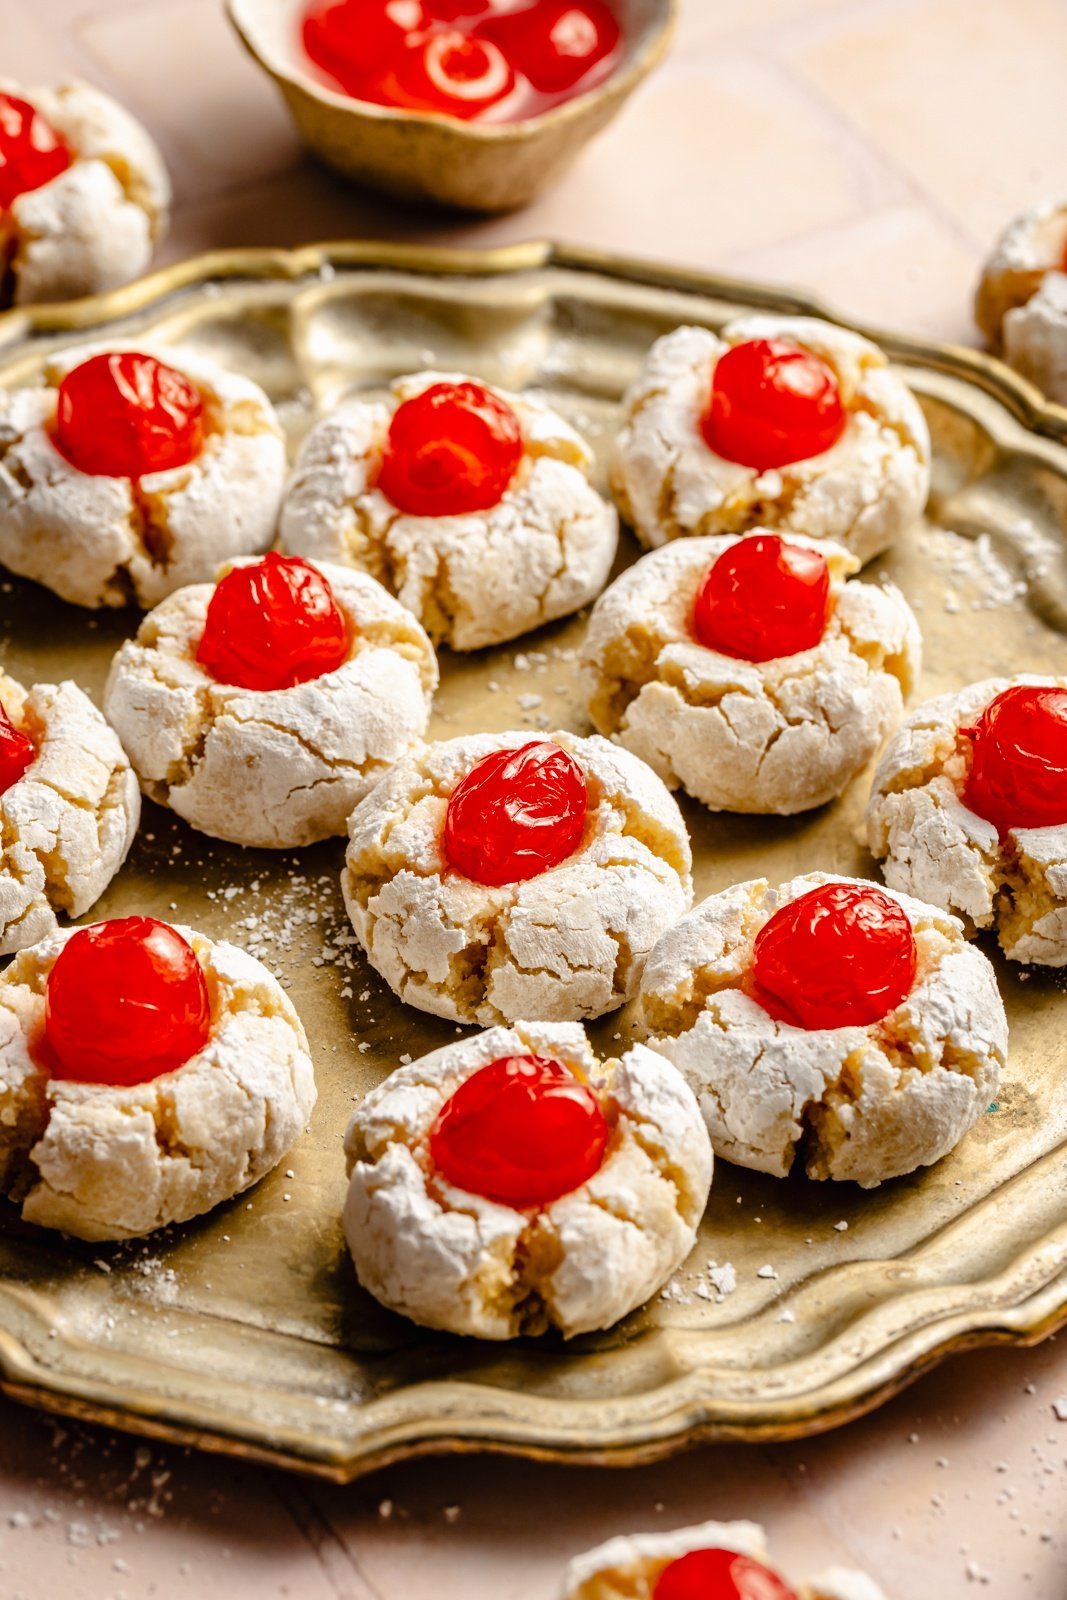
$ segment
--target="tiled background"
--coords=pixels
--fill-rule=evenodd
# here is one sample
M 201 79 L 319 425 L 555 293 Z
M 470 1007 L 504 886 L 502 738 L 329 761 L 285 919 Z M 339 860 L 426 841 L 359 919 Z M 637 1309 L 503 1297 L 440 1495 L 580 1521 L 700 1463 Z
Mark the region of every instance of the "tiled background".
M 522 215 L 454 226 L 358 196 L 303 159 L 280 103 L 229 33 L 220 0 L 0 0 L 0 70 L 29 84 L 77 70 L 116 94 L 147 122 L 166 150 L 178 190 L 174 228 L 162 260 L 221 245 L 294 243 L 352 235 L 488 244 L 547 235 L 807 286 L 856 317 L 950 339 L 971 339 L 970 294 L 981 251 L 1007 215 L 1050 190 L 1067 189 L 1067 0 L 683 0 L 684 20 L 672 59 L 561 186 Z M 1067 1419 L 1063 1343 L 1028 1352 L 989 1352 L 955 1360 L 873 1417 L 820 1440 L 786 1447 L 704 1450 L 675 1463 L 624 1474 L 467 1462 L 397 1468 L 344 1492 L 54 1423 L 0 1403 L 0 1600 L 192 1600 L 196 1595 L 248 1600 L 553 1600 L 566 1556 L 614 1532 L 719 1516 L 757 1516 L 769 1523 L 782 1557 L 797 1574 L 837 1559 L 868 1568 L 894 1600 L 952 1600 L 985 1591 L 999 1600 L 1063 1600 L 1067 1593 Z

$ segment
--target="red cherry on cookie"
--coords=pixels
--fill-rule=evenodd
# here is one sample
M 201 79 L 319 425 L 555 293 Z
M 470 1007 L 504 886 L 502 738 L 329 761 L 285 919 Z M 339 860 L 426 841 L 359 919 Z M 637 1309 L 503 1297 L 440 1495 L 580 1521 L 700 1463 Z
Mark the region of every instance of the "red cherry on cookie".
M 536 90 L 545 95 L 564 94 L 578 86 L 597 66 L 605 62 L 619 49 L 621 34 L 618 20 L 603 0 L 541 0 L 534 4 L 491 19 L 481 25 L 479 32 L 496 40 L 517 69 L 523 73 Z
M 796 1593 L 764 1565 L 751 1557 L 721 1548 L 712 1548 L 691 1552 L 671 1563 L 660 1573 L 652 1592 L 652 1600 L 797 1600 Z
M 4 793 L 23 777 L 36 758 L 37 752 L 33 742 L 13 725 L 4 708 L 0 705 L 0 794 Z
M 781 339 L 756 339 L 731 347 L 716 363 L 709 407 L 700 422 L 706 444 L 720 456 L 762 472 L 816 456 L 830 449 L 842 435 L 846 420 L 838 382 L 831 368 L 819 357 Z
M 874 885 L 838 883 L 817 887 L 776 911 L 756 936 L 749 994 L 776 1020 L 809 1030 L 862 1026 L 876 1023 L 898 1007 L 913 989 L 918 954 L 911 922 L 899 903 Z
M 549 741 L 534 741 L 522 747 L 494 752 L 477 763 L 455 788 L 447 805 L 442 847 L 449 867 L 475 882 L 495 886 L 526 881 L 559 865 L 577 850 L 583 836 L 589 800 L 586 777 L 580 765 L 563 748 Z
M 520 1210 L 540 1208 L 583 1185 L 600 1169 L 611 1131 L 595 1094 L 559 1061 L 531 1056 L 497 1059 L 468 1078 L 443 1106 L 430 1135 L 430 1156 L 435 1168 L 450 1185 Z
M 466 120 L 475 118 L 510 95 L 515 86 L 515 71 L 498 46 L 489 39 L 477 38 L 453 28 L 437 28 L 422 36 L 410 36 L 394 61 L 383 85 L 385 103 L 412 110 L 436 112 Z
M 790 656 L 815 647 L 822 640 L 832 609 L 829 568 L 823 554 L 785 541 L 775 535 L 759 535 L 744 539 L 727 549 L 711 566 L 697 595 L 693 618 L 694 634 L 704 647 L 737 659 L 759 662 Z
M 114 1086 L 141 1084 L 178 1068 L 201 1050 L 210 1036 L 210 1004 L 204 972 L 192 948 L 176 929 L 151 917 L 136 916 L 100 923 L 78 930 L 64 946 L 49 975 L 46 988 L 45 1046 L 53 1077 Z
M 347 660 L 351 646 L 349 627 L 325 575 L 300 557 L 283 557 L 271 551 L 261 561 L 234 568 L 218 582 L 209 604 L 203 632 L 197 651 L 197 660 L 218 682 L 251 690 L 268 691 L 287 689 L 337 670 Z
M 59 452 L 76 468 L 86 474 L 134 479 L 188 464 L 201 452 L 203 437 L 201 394 L 183 374 L 150 356 L 132 351 L 96 355 L 69 372 L 59 386 L 53 440 Z
M 512 480 L 522 458 L 523 442 L 519 421 L 509 406 L 495 394 L 477 383 L 439 383 L 401 404 L 393 415 L 378 479 L 378 486 L 397 509 L 411 515 L 437 517 L 484 511 L 498 504 Z
M 1015 828 L 1038 828 L 1067 822 L 1067 689 L 1018 685 L 1003 691 L 987 706 L 973 728 L 960 730 L 972 745 L 971 765 L 963 795 L 964 805 L 1005 833 Z
M 21 194 L 38 189 L 66 171 L 73 164 L 73 153 L 60 135 L 28 102 L 6 93 L 0 93 L 0 209 L 7 209 Z

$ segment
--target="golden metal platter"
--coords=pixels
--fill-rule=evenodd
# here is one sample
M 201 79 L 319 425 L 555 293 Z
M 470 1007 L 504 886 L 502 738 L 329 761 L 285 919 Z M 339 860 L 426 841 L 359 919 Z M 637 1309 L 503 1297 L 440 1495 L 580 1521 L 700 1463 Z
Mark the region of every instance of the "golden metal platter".
M 93 915 L 139 912 L 175 917 L 250 946 L 282 974 L 312 1039 L 322 1093 L 310 1133 L 270 1180 L 198 1222 L 130 1246 L 84 1247 L 22 1225 L 11 1208 L 0 1208 L 0 1373 L 7 1392 L 58 1410 L 345 1479 L 417 1451 L 488 1449 L 551 1459 L 634 1463 L 703 1438 L 785 1438 L 832 1426 L 876 1404 L 945 1353 L 983 1342 L 1037 1340 L 1067 1320 L 1067 1096 L 1060 1091 L 1067 1011 L 1060 977 L 999 968 L 1012 1026 L 1011 1062 L 999 1099 L 959 1150 L 932 1169 L 866 1194 L 850 1186 L 773 1180 L 720 1163 L 696 1252 L 667 1295 L 601 1337 L 485 1346 L 429 1334 L 385 1313 L 358 1289 L 341 1240 L 342 1134 L 353 1101 L 397 1063 L 456 1036 L 449 1026 L 398 1005 L 352 949 L 337 887 L 341 842 L 277 856 L 210 843 L 150 805 L 129 863 Z M 485 255 L 341 244 L 291 253 L 245 252 L 205 257 L 97 301 L 0 317 L 0 384 L 32 379 L 48 351 L 75 342 L 134 337 L 207 354 L 253 377 L 273 396 L 295 441 L 315 413 L 347 394 L 425 365 L 467 370 L 512 387 L 539 387 L 603 449 L 612 435 L 619 397 L 652 339 L 683 320 L 713 325 L 749 307 L 828 314 L 787 292 L 538 245 Z M 972 352 L 880 336 L 924 404 L 935 445 L 930 519 L 881 564 L 913 599 L 926 635 L 928 695 L 992 673 L 1065 668 L 1067 620 L 1067 417 L 997 363 Z M 572 681 L 580 618 L 471 659 L 445 656 L 434 735 L 525 725 L 585 726 Z M 861 778 L 838 805 L 791 820 L 713 818 L 687 803 L 701 895 L 757 873 L 779 880 L 805 868 L 871 872 L 858 830 L 866 783 Z M 90 615 L 20 581 L 0 584 L 3 666 L 25 681 L 72 676 L 98 698 L 112 651 L 136 626 L 133 614 Z M 720 1297 L 706 1282 L 707 1263 L 733 1264 L 737 1289 Z M 626 1026 L 618 1016 L 597 1026 L 601 1045 Z

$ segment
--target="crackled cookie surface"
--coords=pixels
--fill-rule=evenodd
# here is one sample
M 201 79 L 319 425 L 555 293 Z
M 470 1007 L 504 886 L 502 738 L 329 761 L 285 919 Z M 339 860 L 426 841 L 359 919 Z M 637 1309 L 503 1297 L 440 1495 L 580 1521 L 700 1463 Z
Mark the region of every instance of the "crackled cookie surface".
M 617 441 L 611 481 L 621 510 L 644 544 L 654 548 L 680 536 L 740 533 L 756 526 L 837 541 L 864 563 L 889 547 L 923 511 L 929 486 L 930 437 L 921 410 L 906 386 L 890 372 L 884 354 L 866 339 L 816 319 L 750 316 L 727 325 L 720 334 L 684 326 L 657 341 L 624 401 L 624 422 Z
M 0 392 L 0 561 L 13 571 L 42 583 L 64 599 L 88 607 L 155 604 L 183 585 L 210 579 L 222 561 L 265 549 L 273 539 L 286 468 L 285 443 L 271 404 L 257 384 L 195 356 L 112 350 L 68 353 L 47 365 L 42 386 Z
M 868 843 L 892 887 L 915 894 L 960 916 L 970 930 L 994 928 L 1006 955 L 1017 961 L 1053 966 L 1067 965 L 1067 678 L 1022 677 L 986 680 L 927 702 L 909 717 L 889 745 L 877 769 L 867 812 Z
M 540 399 L 487 388 L 457 376 L 423 373 L 396 381 L 389 403 L 351 398 L 314 427 L 304 444 L 286 495 L 280 528 L 286 550 L 353 565 L 381 580 L 423 623 L 433 640 L 466 651 L 507 640 L 575 610 L 596 596 L 607 578 L 617 545 L 617 517 L 589 481 L 594 459 L 582 438 Z
M 452 1020 L 489 1025 L 522 1017 L 559 1022 L 594 1017 L 618 1007 L 635 991 L 645 958 L 658 937 L 692 903 L 690 845 L 680 811 L 659 778 L 640 760 L 605 741 L 561 732 L 543 740 L 516 733 L 468 736 L 429 745 L 393 769 L 352 814 L 342 887 L 353 926 L 372 964 L 403 1001 Z
M 205 833 L 243 844 L 271 848 L 296 846 L 345 832 L 348 815 L 386 770 L 422 740 L 439 675 L 430 641 L 412 615 L 371 578 L 359 571 L 273 555 L 236 565 L 217 584 L 185 587 L 153 610 L 114 659 L 104 699 L 109 713 L 147 793 Z
M 561 1600 L 883 1600 L 881 1589 L 862 1573 L 835 1568 L 795 1590 L 771 1566 L 764 1529 L 754 1523 L 742 1522 L 711 1522 L 666 1533 L 620 1536 L 573 1559 L 564 1578 Z
M 0 822 L 4 836 L 0 860 L 0 954 L 8 955 L 56 931 L 59 917 L 79 917 L 91 908 L 124 862 L 136 832 L 141 809 L 137 782 L 118 738 L 89 699 L 73 682 L 34 685 L 29 691 L 0 671 Z
M 982 269 L 975 300 L 975 318 L 991 345 L 1002 352 L 1009 364 L 1059 403 L 1067 402 L 1067 202 L 1046 201 L 1014 219 L 998 240 Z
M 745 540 L 724 536 L 676 541 L 647 555 L 614 582 L 594 607 L 583 648 L 581 673 L 593 726 L 647 761 L 670 787 L 681 787 L 712 809 L 789 815 L 833 799 L 868 762 L 898 721 L 920 666 L 921 638 L 911 609 L 894 586 L 846 581 L 859 563 L 839 546 L 755 530 Z
M 93 1241 L 135 1237 L 200 1214 L 251 1186 L 275 1166 L 302 1131 L 316 1099 L 314 1077 L 302 1024 L 278 983 L 260 963 L 233 946 L 139 916 L 61 932 L 20 953 L 0 976 L 0 1190 L 20 1205 L 25 1220 Z
M 648 1043 L 681 1069 L 697 1096 L 718 1155 L 742 1165 L 783 1177 L 798 1160 L 812 1178 L 852 1179 L 866 1188 L 939 1159 L 956 1145 L 992 1100 L 1007 1051 L 1007 1024 L 992 965 L 966 940 L 959 920 L 918 900 L 865 883 L 813 873 L 773 889 L 763 879 L 746 882 L 705 900 L 661 938 L 647 963 L 639 997 L 638 1023 Z
M 400 1068 L 366 1097 L 352 1119 L 345 1142 L 350 1180 L 343 1224 L 361 1283 L 383 1304 L 424 1325 L 497 1341 L 556 1327 L 567 1337 L 613 1325 L 655 1293 L 690 1252 L 708 1196 L 712 1162 L 710 1145 L 692 1094 L 678 1074 L 651 1051 L 636 1045 L 619 1060 L 598 1061 L 579 1025 L 517 1022 L 453 1044 Z
M 148 266 L 154 246 L 166 230 L 171 188 L 161 155 L 144 128 L 112 99 L 76 78 L 52 87 L 21 88 L 0 78 L 0 254 L 8 272 L 12 299 L 16 304 L 73 298 L 110 290 L 140 275 Z

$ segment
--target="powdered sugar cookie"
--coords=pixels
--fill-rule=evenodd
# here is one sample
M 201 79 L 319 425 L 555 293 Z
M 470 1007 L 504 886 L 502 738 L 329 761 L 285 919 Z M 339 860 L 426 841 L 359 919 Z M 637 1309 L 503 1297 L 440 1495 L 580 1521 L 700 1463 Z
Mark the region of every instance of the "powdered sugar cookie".
M 583 649 L 581 673 L 593 726 L 645 759 L 670 787 L 680 786 L 712 809 L 787 815 L 823 804 L 841 793 L 895 727 L 920 667 L 921 637 L 911 609 L 895 587 L 846 581 L 859 562 L 837 545 L 755 531 L 746 539 L 724 536 L 676 541 L 646 556 L 612 583 L 593 609 Z
M 299 1018 L 278 983 L 259 962 L 230 945 L 141 916 L 55 934 L 19 954 L 0 976 L 0 1190 L 19 1203 L 25 1220 L 91 1241 L 134 1237 L 205 1212 L 251 1186 L 275 1166 L 304 1129 L 317 1095 L 307 1043 Z
M 884 861 L 884 876 L 893 887 L 917 895 L 962 917 L 970 930 L 995 928 L 1005 954 L 1014 960 L 1057 967 L 1067 965 L 1067 678 L 1025 676 L 986 680 L 928 702 L 912 714 L 889 745 L 876 773 L 866 816 L 871 853 Z
M 691 1251 L 709 1192 L 712 1152 L 693 1096 L 679 1075 L 651 1051 L 636 1045 L 619 1060 L 598 1061 L 579 1025 L 518 1023 L 451 1044 L 397 1070 L 364 1100 L 351 1121 L 345 1143 L 350 1181 L 344 1216 L 345 1232 L 361 1283 L 383 1304 L 423 1325 L 498 1341 L 555 1327 L 567 1337 L 612 1325 L 654 1295 Z
M 140 275 L 147 267 L 154 247 L 166 230 L 171 187 L 159 150 L 142 126 L 111 98 L 76 78 L 52 87 L 24 89 L 0 78 L 0 253 L 9 276 L 10 294 L 16 304 L 73 298 L 112 289 Z
M 462 737 L 428 746 L 393 769 L 353 813 L 342 885 L 353 926 L 372 964 L 403 1001 L 449 1019 L 486 1025 L 521 1018 L 559 1022 L 598 1016 L 619 1006 L 635 991 L 646 955 L 661 933 L 692 903 L 690 846 L 680 811 L 660 780 L 639 759 L 599 738 L 583 739 L 565 731 L 539 740 L 516 732 Z
M 764 1529 L 750 1522 L 709 1523 L 665 1533 L 617 1537 L 571 1561 L 565 1576 L 560 1600 L 836 1600 L 885 1600 L 880 1589 L 865 1574 L 836 1568 L 794 1591 L 768 1564 L 770 1560 Z
M 647 547 L 655 547 L 681 536 L 744 532 L 755 526 L 837 541 L 864 563 L 888 548 L 923 511 L 929 487 L 930 442 L 922 412 L 905 384 L 889 370 L 884 354 L 868 340 L 817 319 L 750 315 L 728 324 L 719 335 L 702 328 L 682 327 L 657 341 L 624 401 L 624 421 L 617 440 L 612 479 L 620 509 Z
M 60 916 L 79 917 L 91 908 L 123 864 L 135 836 L 140 814 L 140 797 L 133 772 L 118 739 L 91 701 L 73 682 L 34 685 L 29 691 L 0 671 L 0 825 L 4 837 L 0 858 L 0 954 L 8 955 L 55 932 Z
M 1008 363 L 1059 403 L 1067 403 L 1067 201 L 1045 201 L 1012 220 L 995 245 L 982 270 L 975 301 L 975 319 L 993 347 L 1001 350 Z
M 432 639 L 464 652 L 507 640 L 578 609 L 598 594 L 607 578 L 617 546 L 617 516 L 590 483 L 594 457 L 581 437 L 539 398 L 492 389 L 460 377 L 428 372 L 396 380 L 390 403 L 353 398 L 316 424 L 303 445 L 284 503 L 280 528 L 286 550 L 353 565 L 374 575 L 420 618 Z
M 764 880 L 749 881 L 706 899 L 659 940 L 646 965 L 639 1001 L 639 1024 L 648 1042 L 683 1072 L 699 1100 L 717 1154 L 742 1165 L 783 1177 L 799 1157 L 811 1178 L 852 1179 L 867 1188 L 940 1159 L 959 1142 L 994 1096 L 1007 1048 L 1007 1024 L 992 965 L 965 938 L 960 922 L 936 908 L 868 883 L 811 873 L 772 890 Z
M 439 675 L 433 649 L 416 619 L 375 581 L 361 572 L 272 554 L 234 565 L 217 584 L 185 587 L 154 609 L 115 657 L 104 696 L 107 709 L 147 793 L 203 832 L 238 843 L 268 848 L 298 846 L 345 832 L 348 815 L 386 770 L 422 741 Z
M 209 579 L 223 560 L 263 550 L 272 542 L 286 469 L 285 444 L 270 401 L 254 382 L 183 353 L 179 369 L 150 354 L 126 350 L 59 356 L 46 368 L 44 386 L 0 392 L 0 560 L 13 571 L 42 583 L 66 600 L 89 607 L 155 604 L 182 585 Z

